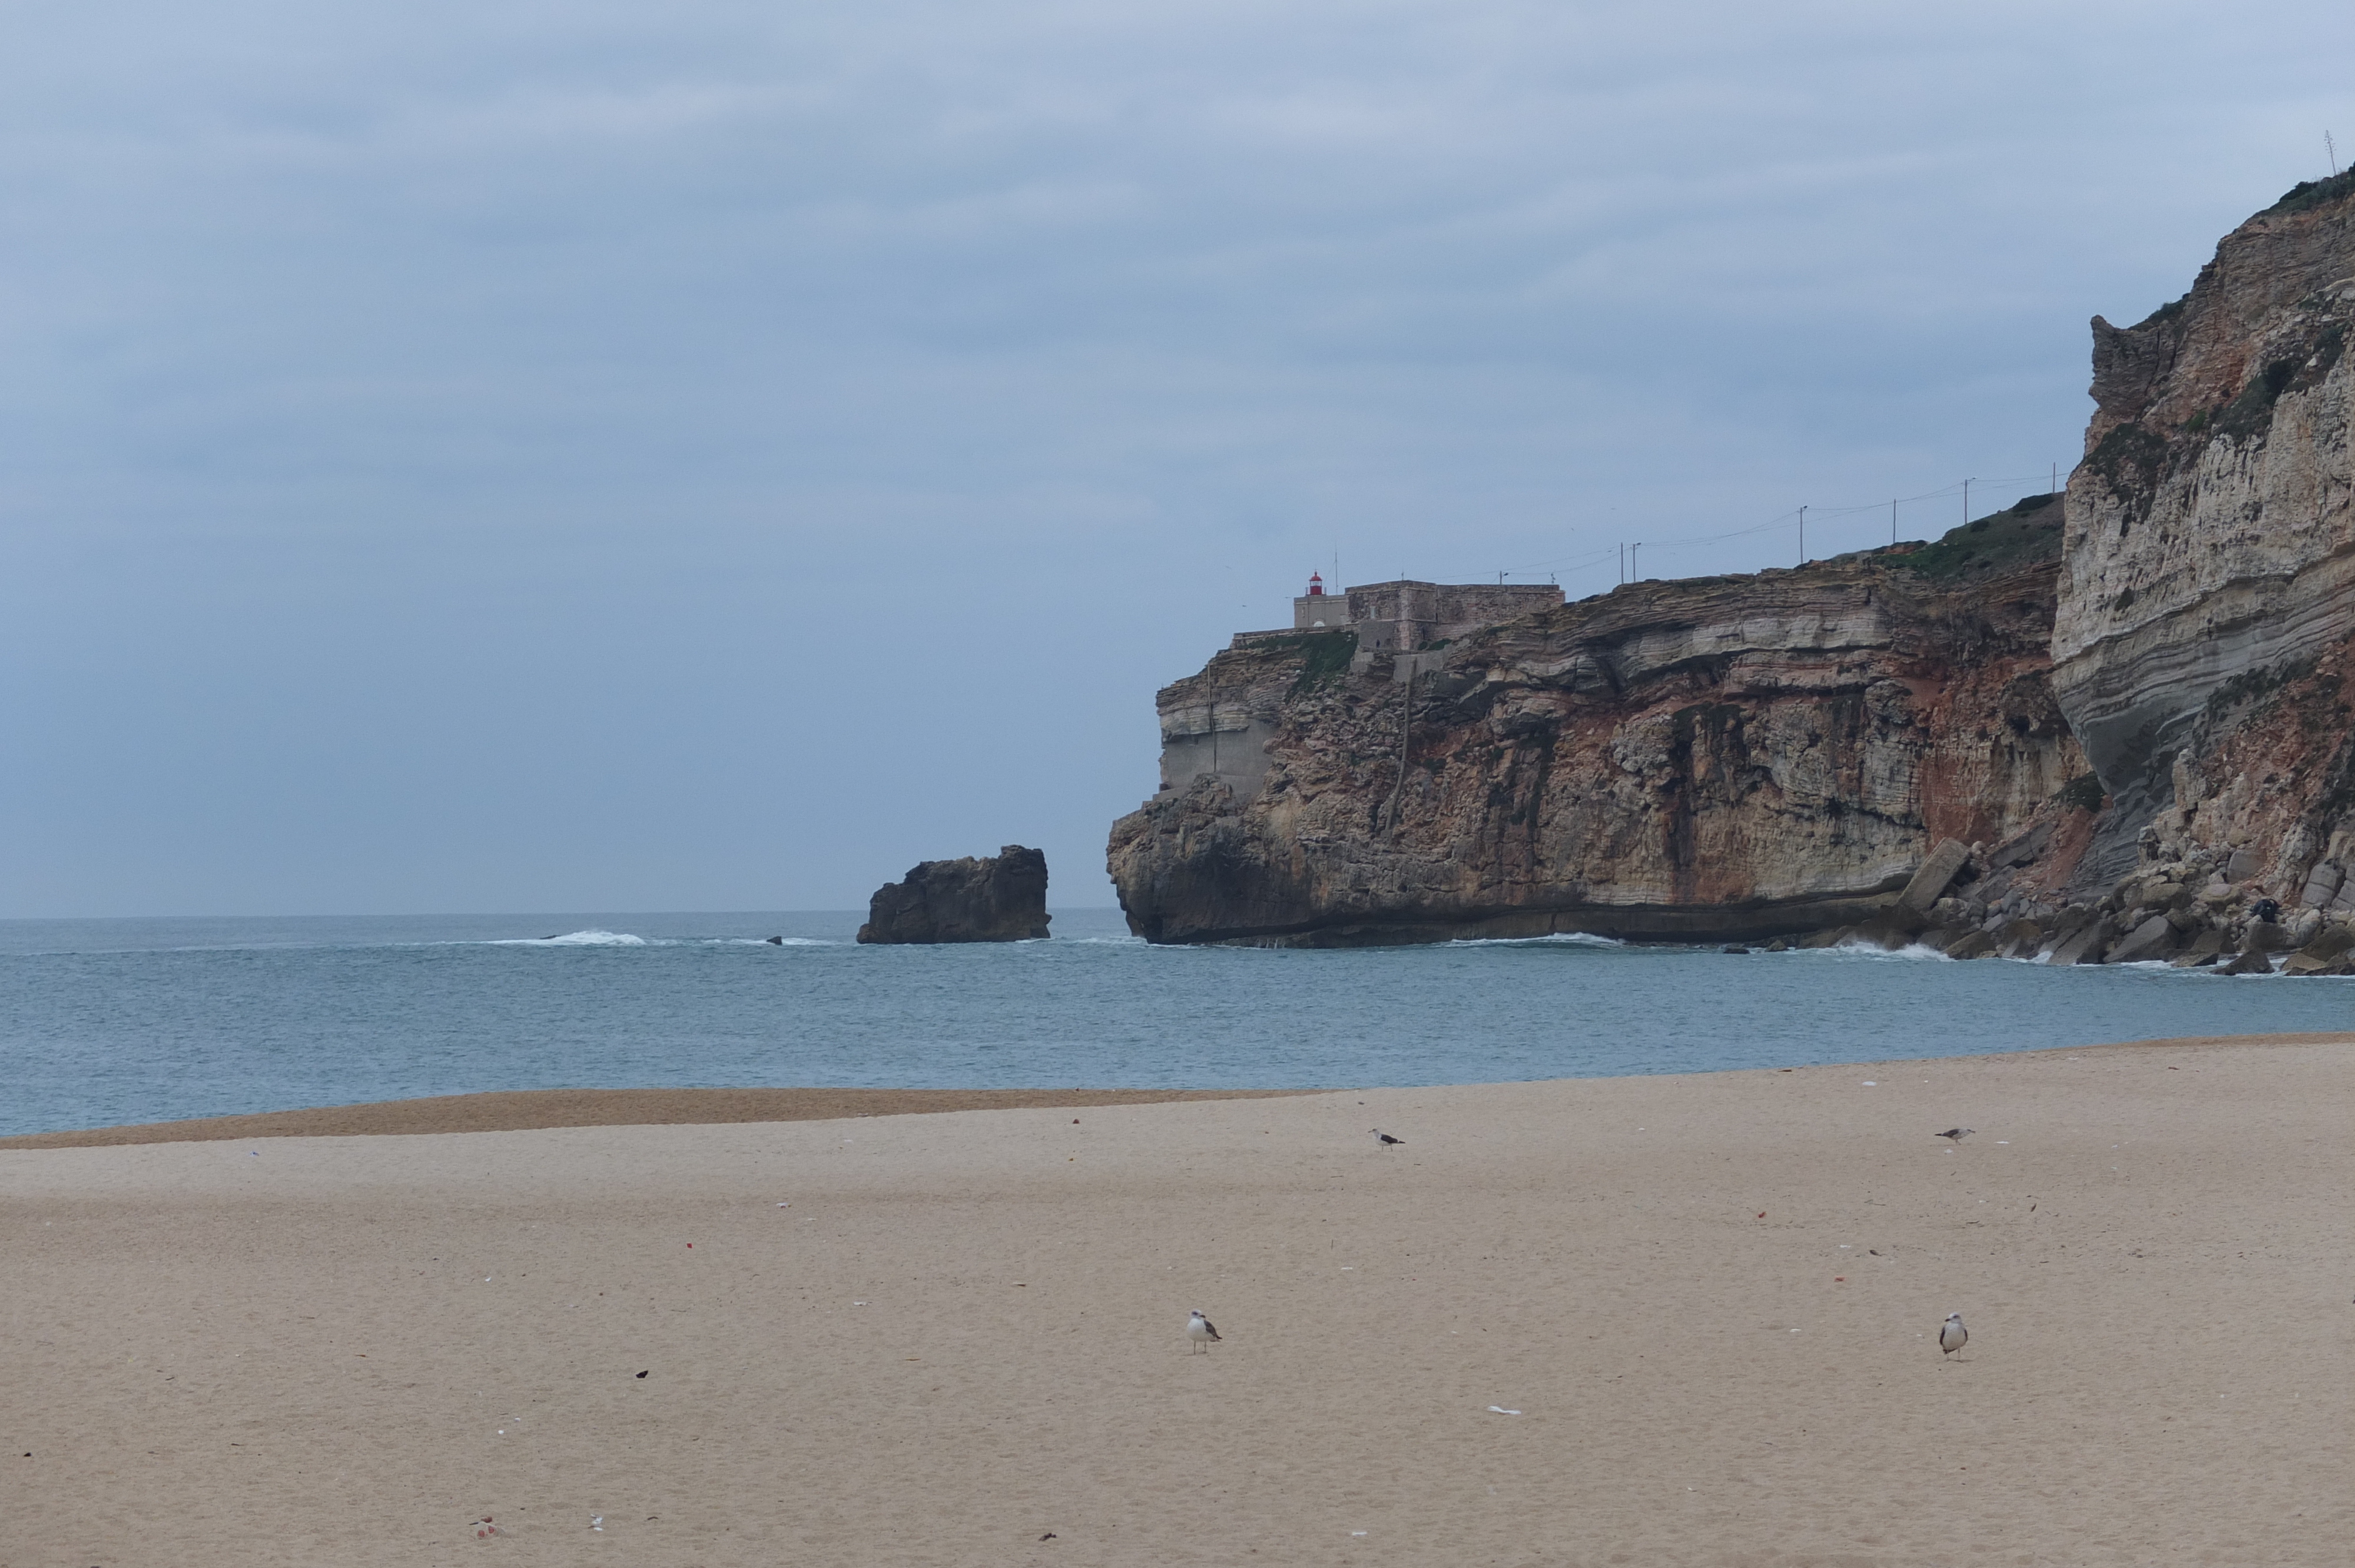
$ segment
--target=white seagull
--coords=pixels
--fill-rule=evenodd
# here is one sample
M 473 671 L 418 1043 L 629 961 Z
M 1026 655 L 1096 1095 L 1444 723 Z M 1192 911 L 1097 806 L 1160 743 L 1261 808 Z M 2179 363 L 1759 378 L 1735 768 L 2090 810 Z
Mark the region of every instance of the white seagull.
M 1973 1134 L 1976 1129 L 1958 1126 L 1933 1135 L 1957 1144 L 1964 1139 Z
M 1402 1145 L 1403 1139 L 1377 1129 L 1370 1129 L 1378 1139 L 1380 1144 L 1385 1148 Z
M 1968 1334 L 1960 1314 L 1956 1312 L 1949 1315 L 1942 1327 L 1938 1338 L 1943 1355 L 1952 1355 L 1960 1351 L 1967 1341 Z
M 1199 1309 L 1194 1309 L 1190 1313 L 1186 1331 L 1189 1338 L 1196 1342 L 1198 1349 L 1220 1340 L 1220 1336 L 1216 1329 Z

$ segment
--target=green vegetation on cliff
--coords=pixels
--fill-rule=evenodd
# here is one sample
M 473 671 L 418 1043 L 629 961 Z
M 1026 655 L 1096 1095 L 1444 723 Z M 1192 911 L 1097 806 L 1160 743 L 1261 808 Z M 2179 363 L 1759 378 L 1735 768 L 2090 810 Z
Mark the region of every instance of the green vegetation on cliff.
M 1297 652 L 1303 656 L 1303 666 L 1288 694 L 1295 697 L 1325 685 L 1347 673 L 1359 647 L 1358 634 L 1352 630 L 1335 630 L 1253 638 L 1249 645 L 1252 650 L 1283 654 Z
M 2266 214 L 2296 214 L 2355 192 L 2355 167 L 2323 180 L 2300 182 L 2265 210 Z
M 2056 493 L 2026 497 L 2010 508 L 1978 518 L 1950 531 L 1939 540 L 1896 556 L 1893 563 L 1937 581 L 1991 576 L 2060 555 L 2062 536 L 2062 513 Z

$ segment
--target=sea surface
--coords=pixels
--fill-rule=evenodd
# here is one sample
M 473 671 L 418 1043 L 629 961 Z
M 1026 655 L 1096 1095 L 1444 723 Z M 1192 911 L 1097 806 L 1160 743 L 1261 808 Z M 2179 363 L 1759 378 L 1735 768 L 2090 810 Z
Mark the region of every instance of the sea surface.
M 1052 939 L 1000 946 L 859 948 L 857 912 L 0 922 L 0 1134 L 500 1089 L 566 1086 L 1365 1086 L 1684 1072 L 1998 1052 L 2176 1035 L 2341 1029 L 2355 1022 L 2355 980 L 2222 978 L 2156 967 L 2067 967 L 1837 950 L 1766 955 L 1565 938 L 1332 952 L 1152 947 L 1128 937 L 1117 911 L 1059 911 Z

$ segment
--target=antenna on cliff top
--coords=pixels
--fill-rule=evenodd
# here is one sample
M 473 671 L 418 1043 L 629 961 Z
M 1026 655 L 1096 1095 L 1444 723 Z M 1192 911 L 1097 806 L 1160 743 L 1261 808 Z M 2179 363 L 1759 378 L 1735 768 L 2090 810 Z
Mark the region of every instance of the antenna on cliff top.
M 2332 176 L 2336 177 L 2339 172 L 2335 151 L 2335 140 L 2329 131 L 2326 130 L 2325 136 L 2327 152 L 2328 155 Z
M 1798 510 L 1798 543 L 1799 546 L 1798 564 L 1804 566 L 1807 556 L 1805 547 L 1805 518 L 1808 507 L 1804 504 Z

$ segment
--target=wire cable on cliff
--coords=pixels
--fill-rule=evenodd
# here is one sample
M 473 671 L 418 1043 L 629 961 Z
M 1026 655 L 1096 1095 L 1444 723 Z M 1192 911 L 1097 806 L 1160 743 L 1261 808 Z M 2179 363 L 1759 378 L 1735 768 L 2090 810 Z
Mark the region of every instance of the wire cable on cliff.
M 1915 494 L 1850 505 L 1793 507 L 1760 523 L 1715 534 L 1638 541 L 1634 548 L 1674 549 L 1721 543 L 1766 533 L 1800 523 L 1803 514 L 1812 514 L 1817 522 L 1838 520 L 1891 507 L 1892 544 L 1896 524 L 1893 509 L 1898 505 L 1956 495 L 1966 496 L 1969 485 L 1996 486 L 2030 483 L 2041 480 L 2058 489 L 2059 479 L 2057 463 L 2047 473 L 1954 482 L 1946 485 Z M 1545 568 L 1562 574 L 1592 566 L 1614 554 L 1625 558 L 1630 546 L 1621 543 L 1607 548 L 1491 570 L 1505 577 Z

